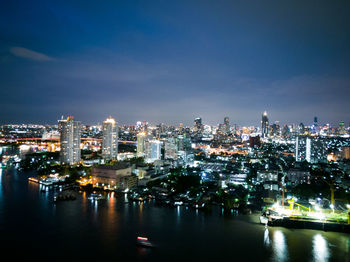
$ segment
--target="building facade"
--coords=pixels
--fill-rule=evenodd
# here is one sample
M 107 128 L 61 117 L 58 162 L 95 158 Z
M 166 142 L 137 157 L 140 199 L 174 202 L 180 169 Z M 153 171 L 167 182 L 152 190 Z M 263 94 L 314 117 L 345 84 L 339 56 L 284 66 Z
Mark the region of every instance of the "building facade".
M 109 166 L 109 165 L 94 167 L 91 174 L 93 187 L 98 187 L 111 190 L 125 190 L 129 188 L 133 187 L 137 185 L 137 176 L 132 175 L 132 171 L 131 167 L 125 164 L 120 164 L 115 166 Z
M 103 123 L 103 128 L 102 126 L 103 131 L 102 148 L 102 156 L 104 160 L 113 160 L 117 159 L 118 151 L 118 127 L 116 122 L 115 119 L 114 119 L 110 117 L 106 119 Z
M 81 151 L 80 147 L 81 141 L 81 121 L 75 121 L 73 117 L 70 116 L 66 119 L 62 119 L 58 121 L 58 127 L 60 135 L 60 149 L 61 147 L 60 156 L 60 162 L 63 164 L 74 164 L 80 162 L 81 158 Z

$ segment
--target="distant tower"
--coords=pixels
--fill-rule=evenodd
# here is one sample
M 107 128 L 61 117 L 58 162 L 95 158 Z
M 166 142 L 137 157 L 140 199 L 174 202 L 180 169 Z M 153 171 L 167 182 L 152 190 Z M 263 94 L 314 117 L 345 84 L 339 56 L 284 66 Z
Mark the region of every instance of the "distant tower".
M 203 120 L 199 117 L 197 118 L 195 118 L 194 123 L 194 131 L 197 132 L 201 132 L 203 128 L 202 121 Z
M 68 119 L 63 119 L 58 121 L 58 127 L 60 135 L 60 145 L 61 149 L 60 154 L 60 159 L 61 163 L 68 164 L 73 164 L 79 162 L 81 159 L 81 152 L 80 148 L 81 136 L 81 121 L 74 121 L 74 117 L 70 116 L 66 118 Z
M 265 111 L 262 116 L 261 124 L 262 132 L 262 138 L 264 138 L 268 136 L 269 121 L 267 116 L 267 112 Z
M 229 117 L 225 117 L 224 120 L 224 124 L 225 132 L 228 133 L 229 133 L 230 130 Z
M 117 159 L 118 151 L 118 127 L 116 121 L 111 117 L 106 119 L 103 123 L 102 132 L 103 130 L 102 149 L 102 155 L 103 159 L 108 160 L 113 160 Z

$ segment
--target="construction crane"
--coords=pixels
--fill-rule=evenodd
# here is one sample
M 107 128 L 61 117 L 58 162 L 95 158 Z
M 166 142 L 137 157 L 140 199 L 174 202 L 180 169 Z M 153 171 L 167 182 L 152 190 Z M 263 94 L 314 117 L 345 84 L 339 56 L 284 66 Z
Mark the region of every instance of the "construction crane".
M 290 210 L 294 210 L 294 205 L 297 205 L 307 210 L 308 211 L 310 211 L 310 208 L 304 206 L 295 202 L 294 198 L 290 199 L 292 200 L 288 200 L 288 202 L 290 205 Z

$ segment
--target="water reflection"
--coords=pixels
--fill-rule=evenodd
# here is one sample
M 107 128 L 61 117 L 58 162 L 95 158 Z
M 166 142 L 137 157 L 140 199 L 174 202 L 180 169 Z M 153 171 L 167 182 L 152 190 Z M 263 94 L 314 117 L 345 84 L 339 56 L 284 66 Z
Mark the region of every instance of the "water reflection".
M 4 169 L 0 168 L 0 200 L 2 197 L 2 182 L 3 170 Z
M 276 261 L 287 261 L 288 259 L 288 252 L 287 245 L 286 241 L 285 236 L 282 231 L 278 230 L 275 230 L 273 236 L 273 260 Z
M 264 233 L 264 244 L 267 248 L 268 247 L 270 246 L 270 242 L 269 231 L 267 227 L 266 226 Z
M 316 234 L 313 238 L 313 255 L 314 261 L 321 262 L 328 261 L 330 256 L 330 254 L 327 241 L 321 234 Z

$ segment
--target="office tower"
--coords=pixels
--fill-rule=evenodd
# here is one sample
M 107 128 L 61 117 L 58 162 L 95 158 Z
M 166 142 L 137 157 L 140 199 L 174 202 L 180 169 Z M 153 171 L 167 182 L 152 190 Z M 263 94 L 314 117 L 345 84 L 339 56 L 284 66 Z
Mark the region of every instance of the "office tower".
M 178 150 L 181 151 L 187 151 L 191 149 L 191 139 L 189 135 L 185 133 L 186 134 L 180 135 L 178 137 Z
M 137 134 L 137 157 L 144 157 L 145 155 L 145 142 L 146 134 L 145 132 L 141 132 Z
M 261 131 L 262 135 L 262 138 L 264 138 L 268 136 L 269 125 L 269 121 L 267 116 L 267 112 L 265 111 L 262 116 L 261 124 L 262 132 Z
M 301 136 L 297 136 L 296 138 L 295 147 L 295 160 L 298 161 L 302 161 L 306 160 L 306 138 Z
M 203 120 L 199 117 L 195 119 L 194 122 L 194 132 L 201 132 L 203 128 L 202 121 Z
M 306 138 L 306 148 L 305 157 L 306 161 L 310 163 L 311 161 L 311 140 L 308 136 L 308 138 Z
M 171 159 L 176 160 L 178 157 L 178 140 L 179 139 L 172 137 L 165 140 L 164 145 L 164 158 L 167 159 Z
M 162 142 L 158 140 L 146 140 L 145 143 L 145 161 L 149 163 L 157 160 L 161 160 L 162 154 L 161 152 Z
M 179 127 L 178 131 L 179 129 L 178 133 L 181 135 L 182 135 L 184 131 L 184 127 L 183 123 L 181 123 L 180 122 Z
M 279 121 L 275 121 L 275 122 L 271 127 L 271 135 L 274 136 L 279 136 L 280 134 L 280 128 Z
M 346 133 L 345 124 L 343 121 L 339 123 L 339 127 L 338 131 L 339 135 L 345 135 Z
M 313 138 L 302 136 L 297 136 L 296 138 L 295 151 L 295 157 L 296 161 L 300 161 L 301 162 L 306 160 L 307 162 L 312 163 L 323 162 L 325 161 L 327 157 L 327 153 L 323 141 L 317 138 Z
M 81 159 L 80 140 L 81 142 L 81 122 L 77 121 L 74 121 L 74 117 L 70 116 L 66 119 L 62 119 L 58 121 L 58 127 L 60 135 L 60 145 L 61 149 L 60 154 L 60 159 L 61 163 L 68 164 L 73 164 L 79 162 Z
M 113 160 L 117 159 L 118 151 L 118 127 L 116 121 L 111 117 L 106 119 L 103 123 L 102 129 L 103 133 L 102 146 L 102 155 L 103 159 L 108 160 Z
M 286 125 L 284 125 L 282 129 L 281 136 L 284 138 L 289 138 L 291 135 L 289 127 Z
M 300 123 L 298 127 L 298 134 L 304 134 L 305 132 L 305 127 L 303 123 Z
M 229 117 L 225 117 L 224 120 L 224 127 L 226 134 L 230 132 L 230 130 Z

